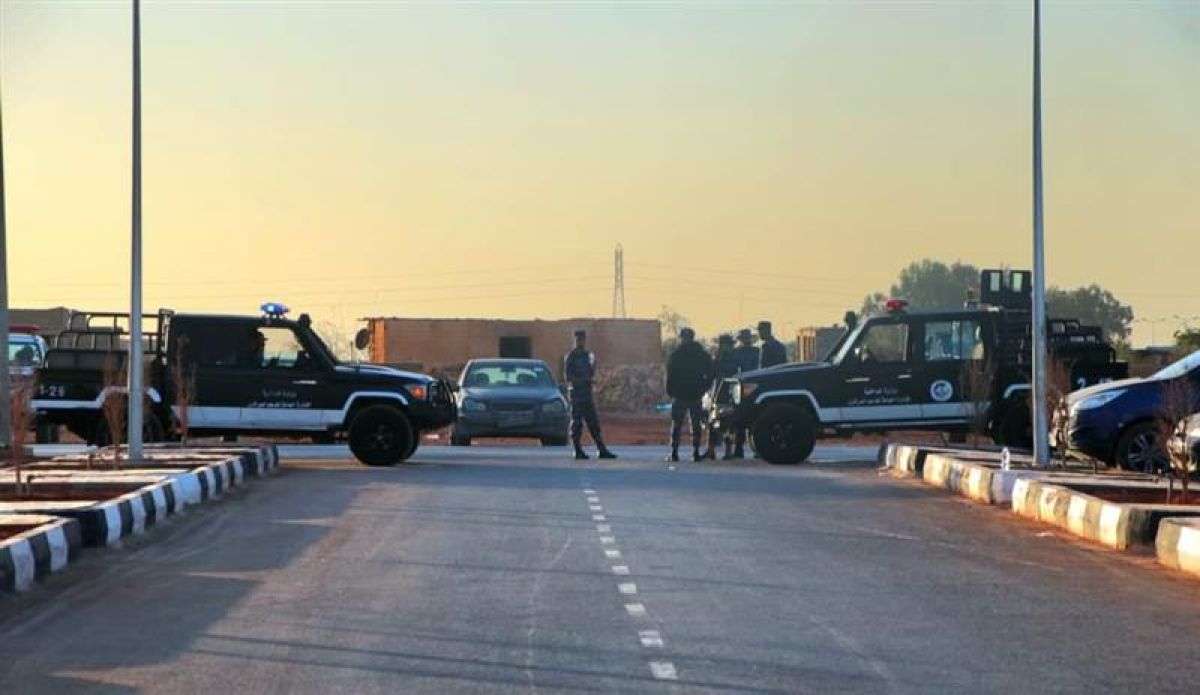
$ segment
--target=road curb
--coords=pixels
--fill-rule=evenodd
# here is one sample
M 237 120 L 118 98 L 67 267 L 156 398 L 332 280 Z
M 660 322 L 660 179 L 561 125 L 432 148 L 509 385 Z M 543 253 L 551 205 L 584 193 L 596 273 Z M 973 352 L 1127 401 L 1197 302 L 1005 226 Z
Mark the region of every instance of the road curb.
M 1155 504 L 1135 504 L 1111 502 L 1064 486 L 1062 481 L 1021 479 L 1015 486 L 1012 499 L 1012 510 L 1021 516 L 1055 526 L 1079 537 L 1119 550 L 1126 550 L 1137 547 L 1157 546 L 1156 538 L 1164 521 L 1173 517 L 1200 516 L 1200 508 L 1191 513 L 1177 505 Z
M 926 447 L 916 445 L 883 443 L 880 447 L 878 458 L 882 467 L 899 477 L 921 477 L 926 457 L 930 450 Z
M 27 590 L 34 582 L 63 569 L 70 562 L 76 559 L 82 546 L 82 526 L 77 520 L 41 515 L 2 515 L 0 519 L 0 525 L 7 523 L 38 523 L 38 527 L 21 533 L 0 542 L 0 591 L 19 592 Z
M 1200 576 L 1200 518 L 1172 517 L 1161 520 L 1155 543 L 1158 561 L 1165 566 Z
M 1008 505 L 1013 497 L 1015 487 L 1020 480 L 1042 477 L 1047 473 L 1025 469 L 1005 469 L 961 460 L 950 455 L 939 453 L 930 453 L 926 457 L 921 478 L 928 484 L 954 492 L 973 500 L 987 504 Z

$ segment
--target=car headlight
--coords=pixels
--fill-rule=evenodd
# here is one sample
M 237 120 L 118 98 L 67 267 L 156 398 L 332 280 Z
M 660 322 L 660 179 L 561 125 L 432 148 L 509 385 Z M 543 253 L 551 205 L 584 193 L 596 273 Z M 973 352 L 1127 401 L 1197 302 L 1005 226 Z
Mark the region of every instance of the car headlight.
M 428 390 L 425 385 L 417 384 L 406 386 L 406 389 L 410 395 L 415 400 L 426 400 L 428 395 Z
M 1108 391 L 1097 394 L 1084 399 L 1075 405 L 1075 410 L 1090 410 L 1102 407 L 1125 393 L 1125 389 L 1115 389 L 1117 390 Z
M 741 382 L 739 385 L 739 391 L 737 392 L 739 396 L 739 402 L 745 401 L 749 401 L 758 388 L 758 384 L 750 382 Z
M 554 399 L 543 404 L 542 411 L 546 413 L 557 414 L 566 413 L 566 404 L 560 399 Z
M 487 409 L 486 404 L 481 401 L 469 398 L 466 398 L 462 404 L 462 408 L 464 411 L 477 412 L 486 411 Z

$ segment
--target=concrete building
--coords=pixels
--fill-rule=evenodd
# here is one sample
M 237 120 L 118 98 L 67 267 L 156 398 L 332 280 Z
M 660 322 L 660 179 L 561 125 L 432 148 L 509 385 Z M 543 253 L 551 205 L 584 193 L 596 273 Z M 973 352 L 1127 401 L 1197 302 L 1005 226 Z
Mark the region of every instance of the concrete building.
M 661 330 L 658 320 L 588 318 L 553 320 L 444 319 L 376 317 L 365 319 L 370 336 L 370 361 L 377 363 L 456 376 L 459 369 L 470 359 L 496 357 L 533 358 L 546 361 L 561 379 L 562 358 L 572 348 L 574 330 L 581 329 L 588 331 L 588 344 L 602 367 L 657 364 L 662 363 Z
M 826 357 L 829 352 L 846 331 L 846 327 L 841 324 L 827 327 L 806 327 L 799 329 L 797 341 L 797 360 L 803 362 L 820 360 Z

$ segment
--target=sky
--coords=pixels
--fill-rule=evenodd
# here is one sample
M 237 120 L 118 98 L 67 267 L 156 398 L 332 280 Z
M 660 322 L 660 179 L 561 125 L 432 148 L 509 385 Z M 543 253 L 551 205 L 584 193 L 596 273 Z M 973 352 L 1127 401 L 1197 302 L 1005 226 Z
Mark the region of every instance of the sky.
M 652 318 L 669 305 L 707 335 L 771 318 L 787 338 L 798 326 L 833 323 L 871 291 L 886 289 L 907 262 L 926 257 L 1023 268 L 1031 264 L 1031 2 L 537 3 L 265 2 L 143 2 L 145 305 L 253 314 L 263 301 L 280 301 L 349 333 L 361 316 L 567 317 L 612 315 L 614 247 L 624 247 L 628 315 Z M 1067 287 L 1099 282 L 1136 310 L 1135 343 L 1160 342 L 1183 322 L 1200 323 L 1195 251 L 1200 216 L 1200 2 L 1045 2 L 1043 9 L 1047 282 Z M 0 76 L 8 215 L 9 288 L 12 306 L 128 307 L 130 203 L 130 11 L 127 2 L 0 0 Z

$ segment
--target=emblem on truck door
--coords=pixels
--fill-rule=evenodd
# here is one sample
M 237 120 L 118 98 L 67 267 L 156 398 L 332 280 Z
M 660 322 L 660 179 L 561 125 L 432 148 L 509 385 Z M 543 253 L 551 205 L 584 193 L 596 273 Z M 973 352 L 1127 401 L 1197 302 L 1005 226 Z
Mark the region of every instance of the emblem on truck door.
M 953 396 L 954 390 L 953 386 L 949 381 L 943 380 L 937 380 L 932 383 L 930 387 L 930 395 L 933 400 L 937 402 L 948 402 Z

